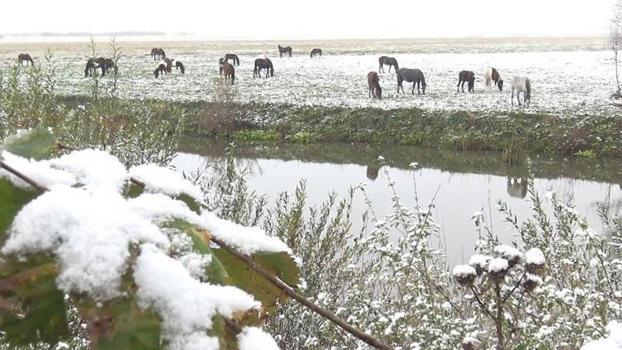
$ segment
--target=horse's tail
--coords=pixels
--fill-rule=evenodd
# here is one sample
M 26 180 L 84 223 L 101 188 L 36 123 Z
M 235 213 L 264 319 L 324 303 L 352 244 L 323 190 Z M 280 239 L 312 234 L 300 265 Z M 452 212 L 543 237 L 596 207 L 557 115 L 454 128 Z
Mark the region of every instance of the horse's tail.
M 525 95 L 526 93 L 526 98 L 530 100 L 531 96 L 531 84 L 529 78 L 525 79 L 525 91 L 526 89 Z

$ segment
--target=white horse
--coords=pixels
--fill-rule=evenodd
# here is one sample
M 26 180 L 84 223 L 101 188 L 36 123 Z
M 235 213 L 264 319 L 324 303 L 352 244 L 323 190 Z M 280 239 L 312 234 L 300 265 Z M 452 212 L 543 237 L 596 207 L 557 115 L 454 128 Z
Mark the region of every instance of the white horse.
M 521 106 L 520 93 L 523 92 L 523 100 L 525 107 L 529 107 L 531 96 L 531 85 L 530 80 L 526 77 L 514 77 L 512 81 L 512 89 L 511 104 L 513 105 L 514 96 L 516 91 L 516 96 L 519 106 Z
M 504 83 L 500 76 L 500 75 L 496 69 L 492 67 L 487 67 L 485 75 L 485 79 L 486 87 L 490 88 L 492 80 L 495 84 L 501 92 L 503 89 L 503 83 Z

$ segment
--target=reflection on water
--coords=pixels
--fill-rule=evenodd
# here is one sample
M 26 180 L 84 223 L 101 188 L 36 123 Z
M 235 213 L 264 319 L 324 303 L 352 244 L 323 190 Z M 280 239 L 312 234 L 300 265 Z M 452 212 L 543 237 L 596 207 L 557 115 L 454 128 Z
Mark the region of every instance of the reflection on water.
M 477 236 L 471 218 L 473 213 L 483 211 L 488 215 L 492 212 L 492 228 L 505 242 L 510 242 L 514 233 L 511 226 L 503 221 L 503 217 L 494 212 L 499 200 L 506 202 L 520 220 L 528 218 L 531 214 L 527 189 L 528 181 L 525 169 L 509 168 L 494 155 L 453 153 L 450 159 L 458 159 L 454 163 L 430 150 L 414 148 L 398 147 L 395 154 L 389 149 L 360 149 L 368 146 L 354 146 L 341 145 L 322 151 L 310 148 L 297 151 L 288 146 L 278 152 L 269 148 L 281 146 L 239 147 L 236 155 L 238 164 L 249 169 L 249 184 L 253 190 L 268 195 L 272 201 L 280 191 L 293 191 L 301 179 L 307 179 L 308 203 L 313 204 L 323 202 L 332 191 L 342 195 L 346 194 L 350 186 L 364 183 L 377 216 L 387 215 L 392 211 L 391 193 L 386 185 L 389 180 L 393 181 L 404 205 L 413 207 L 418 199 L 420 205 L 427 206 L 439 188 L 434 204 L 433 214 L 441 227 L 442 236 L 432 242 L 448 253 L 450 263 L 462 262 L 470 255 Z M 591 226 L 598 231 L 603 229 L 595 212 L 598 204 L 606 204 L 612 213 L 620 213 L 622 204 L 622 190 L 619 182 L 611 181 L 622 167 L 609 161 L 602 164 L 578 164 L 573 168 L 559 161 L 541 160 L 533 162 L 534 184 L 538 192 L 542 194 L 552 191 L 565 198 L 573 198 L 579 213 L 586 215 Z M 209 164 L 221 163 L 224 159 L 219 147 L 212 144 L 179 154 L 174 163 L 179 169 L 190 172 Z M 360 226 L 359 219 L 365 210 L 363 198 L 359 193 L 353 206 L 354 229 Z M 381 154 L 389 165 L 381 167 L 377 160 Z M 416 162 L 420 165 L 415 171 L 407 166 L 411 162 Z M 582 169 L 595 169 L 597 173 L 569 171 Z M 343 155 L 339 162 L 332 158 L 337 154 Z M 409 161 L 399 158 L 408 154 Z M 367 157 L 352 157 L 360 153 Z M 464 164 L 472 164 L 472 171 Z M 554 168 L 560 173 L 555 176 Z

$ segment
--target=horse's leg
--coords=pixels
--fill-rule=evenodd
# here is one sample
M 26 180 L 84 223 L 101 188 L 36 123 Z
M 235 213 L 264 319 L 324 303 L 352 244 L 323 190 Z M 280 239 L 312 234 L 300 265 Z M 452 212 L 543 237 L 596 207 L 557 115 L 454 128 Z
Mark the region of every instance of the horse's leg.
M 514 87 L 512 87 L 511 98 L 511 104 L 513 107 L 514 95 L 515 91 Z
M 460 87 L 461 81 L 459 80 L 457 87 L 457 93 L 461 92 L 460 91 Z

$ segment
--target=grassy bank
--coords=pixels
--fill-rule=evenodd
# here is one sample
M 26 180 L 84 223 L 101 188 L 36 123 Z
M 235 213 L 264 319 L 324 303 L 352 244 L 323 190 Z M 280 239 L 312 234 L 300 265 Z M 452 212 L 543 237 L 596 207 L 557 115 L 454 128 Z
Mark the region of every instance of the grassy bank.
M 503 152 L 504 158 L 510 161 L 526 155 L 535 155 L 589 158 L 622 158 L 622 114 L 570 116 L 515 112 L 506 114 L 459 111 L 428 111 L 414 108 L 387 110 L 371 108 L 351 108 L 245 103 L 142 101 L 160 109 L 174 110 L 187 116 L 183 133 L 187 136 L 246 142 L 289 143 L 303 144 L 322 143 L 351 143 L 409 145 L 447 150 Z M 72 96 L 59 98 L 72 110 L 88 102 L 88 97 Z M 120 103 L 131 105 L 131 100 Z
M 314 106 L 302 107 L 287 105 L 249 104 L 193 103 L 184 106 L 195 111 L 197 117 L 188 124 L 187 134 L 246 141 L 306 143 L 335 142 L 385 144 L 399 144 L 467 151 L 501 151 L 508 160 L 526 154 L 558 155 L 566 157 L 622 157 L 622 115 L 605 116 L 591 115 L 572 117 L 517 112 L 506 114 L 436 111 L 428 111 L 417 109 L 403 109 L 387 110 L 368 108 L 355 109 Z

